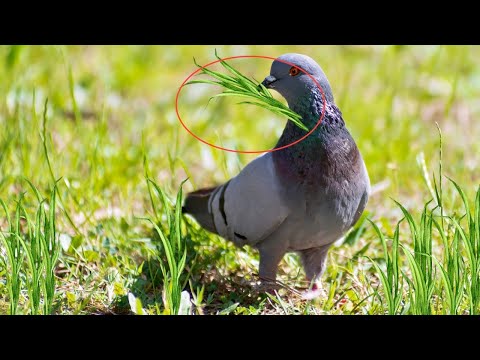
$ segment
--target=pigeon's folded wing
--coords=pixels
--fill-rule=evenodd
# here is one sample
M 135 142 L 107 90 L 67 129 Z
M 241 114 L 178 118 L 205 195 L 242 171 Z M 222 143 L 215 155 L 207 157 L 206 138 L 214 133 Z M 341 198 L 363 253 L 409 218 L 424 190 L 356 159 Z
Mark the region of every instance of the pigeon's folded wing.
M 272 159 L 271 152 L 256 159 L 245 167 L 237 176 L 220 187 L 211 198 L 210 207 L 216 229 L 218 233 L 239 245 L 249 244 L 253 245 L 263 240 L 277 229 L 286 218 L 289 212 L 281 197 Z

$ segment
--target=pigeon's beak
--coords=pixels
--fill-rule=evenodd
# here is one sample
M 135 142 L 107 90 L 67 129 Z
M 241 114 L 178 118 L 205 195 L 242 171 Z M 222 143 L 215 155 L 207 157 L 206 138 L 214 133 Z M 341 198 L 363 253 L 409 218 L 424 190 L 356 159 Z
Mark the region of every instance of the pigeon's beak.
M 274 76 L 270 75 L 266 77 L 262 83 L 266 88 L 273 88 L 272 84 L 278 80 L 274 77 Z

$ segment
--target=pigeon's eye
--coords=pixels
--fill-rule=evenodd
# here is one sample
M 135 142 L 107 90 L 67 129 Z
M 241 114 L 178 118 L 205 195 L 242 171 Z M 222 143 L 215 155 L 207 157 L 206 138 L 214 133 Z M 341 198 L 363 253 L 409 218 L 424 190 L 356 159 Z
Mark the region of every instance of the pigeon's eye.
M 300 70 L 296 67 L 291 67 L 289 71 L 289 75 L 292 76 L 297 76 L 300 72 Z

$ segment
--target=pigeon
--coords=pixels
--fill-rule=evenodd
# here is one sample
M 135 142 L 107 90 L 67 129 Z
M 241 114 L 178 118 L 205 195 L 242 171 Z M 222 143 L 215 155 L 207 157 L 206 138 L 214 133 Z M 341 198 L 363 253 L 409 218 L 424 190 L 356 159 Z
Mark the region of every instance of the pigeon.
M 264 154 L 253 160 L 236 176 L 219 186 L 201 189 L 187 194 L 182 212 L 192 215 L 203 228 L 232 242 L 239 247 L 248 245 L 259 250 L 259 276 L 263 283 L 275 283 L 278 265 L 287 252 L 298 252 L 310 287 L 303 293 L 305 298 L 313 298 L 322 295 L 321 278 L 325 270 L 328 251 L 332 244 L 343 237 L 348 230 L 355 225 L 365 208 L 370 194 L 370 181 L 364 161 L 354 140 L 346 127 L 341 112 L 335 104 L 331 87 L 322 69 L 312 58 L 301 54 L 287 53 L 273 61 L 270 73 L 261 84 L 276 91 L 285 98 L 290 109 L 302 116 L 302 122 L 310 129 L 314 129 L 324 110 L 324 116 L 319 126 L 305 139 L 292 146 Z M 288 119 L 282 135 L 274 148 L 279 148 L 300 139 L 307 133 Z

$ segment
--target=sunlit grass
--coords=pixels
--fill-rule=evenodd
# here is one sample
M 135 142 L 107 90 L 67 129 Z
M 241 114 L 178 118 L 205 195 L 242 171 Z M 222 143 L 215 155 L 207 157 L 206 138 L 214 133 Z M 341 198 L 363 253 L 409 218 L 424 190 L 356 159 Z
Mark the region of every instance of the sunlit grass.
M 429 206 L 431 202 L 426 203 L 419 222 L 415 220 L 409 211 L 397 203 L 409 225 L 409 232 L 405 238 L 412 240 L 399 244 L 400 232 L 400 222 L 398 223 L 393 237 L 390 252 L 387 248 L 387 242 L 385 237 L 376 225 L 372 223 L 384 248 L 386 266 L 382 266 L 378 261 L 372 261 L 382 284 L 382 292 L 375 293 L 384 304 L 385 310 L 390 314 L 402 313 L 422 315 L 431 314 L 478 314 L 480 310 L 479 293 L 479 236 L 480 238 L 478 213 L 480 208 L 480 187 L 475 196 L 473 213 L 471 213 L 468 205 L 469 201 L 461 187 L 452 180 L 450 180 L 461 196 L 466 211 L 457 215 L 441 217 L 438 213 L 438 208 Z M 432 251 L 433 243 L 439 245 L 439 255 Z M 433 241 L 438 238 L 442 239 L 441 243 Z M 407 288 L 402 287 L 404 283 L 408 284 Z M 406 256 L 402 259 L 401 252 Z
M 23 203 L 24 198 L 22 193 L 16 203 L 14 218 L 10 218 L 7 205 L 0 200 L 7 222 L 7 229 L 0 231 L 0 242 L 7 255 L 1 258 L 5 272 L 9 299 L 9 314 L 52 314 L 55 297 L 56 285 L 55 270 L 57 265 L 59 253 L 59 246 L 56 234 L 56 209 L 55 205 L 56 187 L 52 189 L 49 202 L 42 198 L 37 189 L 29 183 L 38 201 L 38 207 L 33 219 L 28 213 Z M 28 296 L 21 298 L 21 292 L 26 292 Z
M 274 98 L 267 88 L 261 83 L 257 83 L 252 80 L 237 70 L 225 60 L 218 56 L 215 50 L 215 56 L 223 67 L 231 74 L 211 70 L 194 62 L 201 70 L 199 75 L 208 75 L 215 80 L 204 79 L 190 80 L 184 85 L 204 84 L 220 86 L 225 89 L 222 92 L 210 98 L 209 101 L 215 98 L 222 97 L 229 97 L 246 98 L 251 100 L 242 101 L 237 104 L 245 104 L 257 106 L 267 109 L 273 113 L 287 117 L 296 125 L 303 130 L 308 131 L 309 129 L 301 122 L 301 116 L 292 110 L 282 102 Z
M 36 313 L 75 314 L 109 313 L 282 314 L 361 314 L 408 313 L 471 314 L 479 312 L 479 174 L 480 134 L 478 96 L 480 89 L 479 47 L 460 46 L 123 46 L 1 46 L 0 53 L 0 195 L 2 202 L 0 254 L 0 313 Z M 254 54 L 275 57 L 287 52 L 305 53 L 318 61 L 329 78 L 336 102 L 364 158 L 373 184 L 385 185 L 369 199 L 368 216 L 378 229 L 363 219 L 343 243 L 332 247 L 324 280 L 327 298 L 307 303 L 285 289 L 273 298 L 255 290 L 258 256 L 251 248 L 240 249 L 202 230 L 190 217 L 176 215 L 178 192 L 183 181 L 182 193 L 220 183 L 237 174 L 255 156 L 223 153 L 200 143 L 183 131 L 175 116 L 174 98 L 180 84 L 195 68 L 192 57 L 200 64 L 212 62 L 215 47 L 223 57 Z M 253 121 L 257 110 L 220 104 L 213 107 L 217 119 L 213 128 L 208 121 L 196 128 L 200 136 L 215 137 L 213 130 L 229 134 L 229 148 L 244 148 L 276 140 L 275 131 L 265 130 L 263 120 Z M 279 279 L 292 288 L 304 279 L 296 255 L 288 255 L 280 264 Z M 235 61 L 235 67 L 249 78 L 262 79 L 269 73 L 268 61 L 253 69 Z M 202 99 L 183 98 L 184 109 L 191 111 L 208 102 L 208 94 Z M 436 121 L 442 129 L 443 155 L 439 155 Z M 148 159 L 148 182 L 145 176 L 144 158 Z M 165 251 L 171 246 L 170 263 Z

